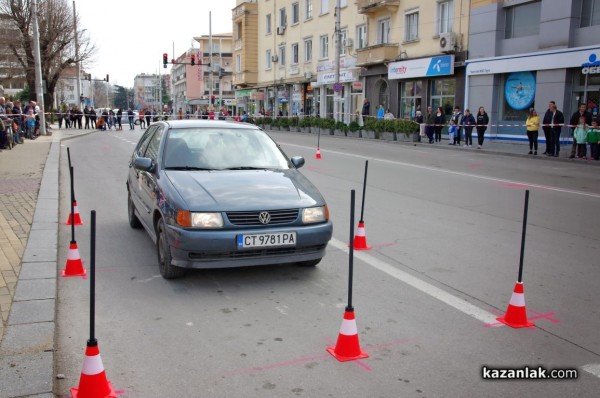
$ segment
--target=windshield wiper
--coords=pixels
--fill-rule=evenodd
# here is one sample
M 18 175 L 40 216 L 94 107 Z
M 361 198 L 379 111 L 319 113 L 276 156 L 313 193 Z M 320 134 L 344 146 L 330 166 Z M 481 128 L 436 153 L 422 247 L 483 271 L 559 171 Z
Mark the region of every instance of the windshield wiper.
M 232 167 L 220 169 L 221 170 L 264 170 L 268 168 L 266 167 L 260 167 L 242 166 L 238 166 L 236 167 Z
M 187 166 L 172 166 L 170 167 L 165 167 L 165 170 L 175 170 L 194 171 L 207 171 L 214 170 L 210 168 L 206 168 Z

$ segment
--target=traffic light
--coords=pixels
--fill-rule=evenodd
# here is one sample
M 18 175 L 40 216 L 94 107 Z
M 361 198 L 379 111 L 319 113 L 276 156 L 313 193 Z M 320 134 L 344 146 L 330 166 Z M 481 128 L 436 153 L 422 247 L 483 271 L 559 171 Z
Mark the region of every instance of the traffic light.
M 166 68 L 167 68 L 168 60 L 168 55 L 167 53 L 163 53 L 163 67 Z
M 106 82 L 109 82 L 109 74 L 106 74 Z
M 195 55 L 193 54 L 191 54 L 191 65 L 194 66 L 195 64 Z
M 210 97 L 211 101 L 211 104 L 214 105 L 215 101 L 215 96 L 214 95 Z
M 224 74 L 224 70 L 223 68 L 219 68 L 218 74 L 218 78 L 220 79 L 222 78 Z

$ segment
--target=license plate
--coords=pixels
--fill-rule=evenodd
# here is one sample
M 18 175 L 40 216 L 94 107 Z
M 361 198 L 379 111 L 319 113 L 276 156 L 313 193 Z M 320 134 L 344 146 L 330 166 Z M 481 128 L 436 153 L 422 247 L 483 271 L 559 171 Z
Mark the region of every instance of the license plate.
M 296 242 L 296 232 L 280 232 L 282 233 L 264 234 L 253 234 L 237 235 L 237 245 L 238 249 L 261 247 L 295 246 Z

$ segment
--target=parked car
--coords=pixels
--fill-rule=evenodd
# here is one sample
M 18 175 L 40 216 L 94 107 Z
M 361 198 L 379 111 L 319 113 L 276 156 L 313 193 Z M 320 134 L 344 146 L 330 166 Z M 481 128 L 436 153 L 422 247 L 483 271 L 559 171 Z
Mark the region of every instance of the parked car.
M 129 225 L 133 228 L 144 228 L 155 242 L 160 273 L 166 279 L 181 277 L 186 268 L 215 268 L 293 263 L 309 266 L 316 266 L 323 257 L 333 229 L 326 202 L 317 189 L 298 169 L 304 165 L 305 159 L 299 156 L 289 158 L 267 133 L 253 125 L 223 121 L 193 120 L 157 121 L 145 131 L 132 154 L 127 181 Z

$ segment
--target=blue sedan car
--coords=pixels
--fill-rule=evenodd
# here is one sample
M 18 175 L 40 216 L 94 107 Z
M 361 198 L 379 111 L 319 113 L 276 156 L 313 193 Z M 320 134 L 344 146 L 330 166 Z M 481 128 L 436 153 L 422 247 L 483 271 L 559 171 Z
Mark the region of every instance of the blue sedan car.
M 138 143 L 130 160 L 127 183 L 129 224 L 133 228 L 144 228 L 155 242 L 160 273 L 166 279 L 181 277 L 187 268 L 216 268 L 293 263 L 309 266 L 317 265 L 325 254 L 326 246 L 332 235 L 332 227 L 326 202 L 314 185 L 296 169 L 304 166 L 304 158 L 299 156 L 289 158 L 265 132 L 251 124 L 209 120 L 179 120 L 155 122 L 145 132 Z

